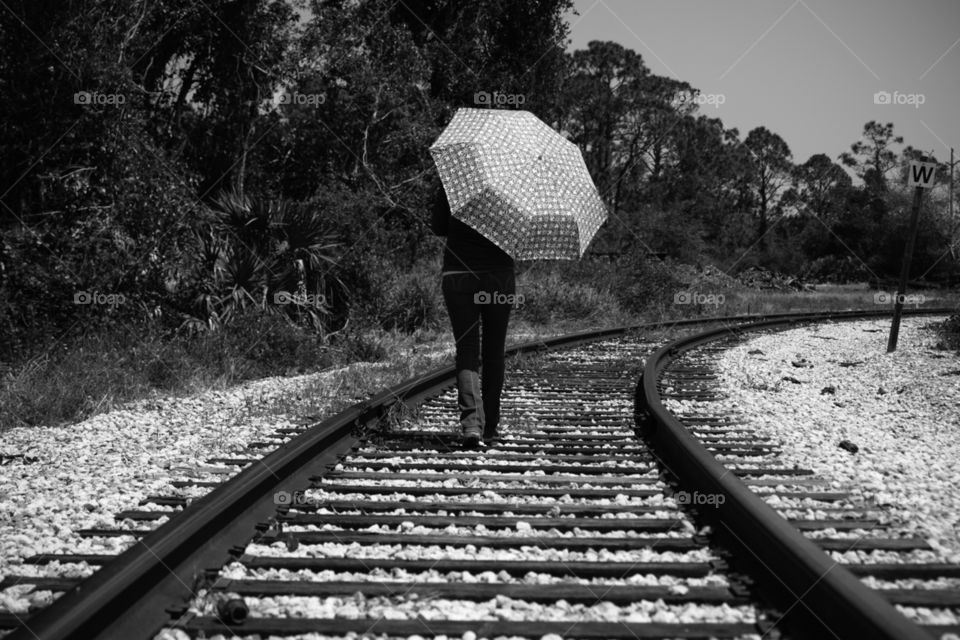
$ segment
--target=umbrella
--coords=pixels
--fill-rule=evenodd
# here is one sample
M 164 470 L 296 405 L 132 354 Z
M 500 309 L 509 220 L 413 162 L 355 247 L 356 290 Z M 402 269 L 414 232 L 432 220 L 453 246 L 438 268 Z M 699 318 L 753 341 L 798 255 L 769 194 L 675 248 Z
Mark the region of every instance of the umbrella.
M 450 204 L 451 214 L 486 237 L 515 259 L 579 259 L 607 216 L 606 208 L 597 191 L 578 148 L 528 111 L 461 108 L 430 149 Z

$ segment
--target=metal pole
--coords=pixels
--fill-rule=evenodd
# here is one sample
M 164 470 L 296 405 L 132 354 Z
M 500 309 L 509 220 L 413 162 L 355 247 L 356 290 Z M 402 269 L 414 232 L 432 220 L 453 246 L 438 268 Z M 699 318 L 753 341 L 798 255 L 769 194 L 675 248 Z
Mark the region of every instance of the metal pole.
M 954 150 L 951 146 L 950 172 L 949 193 L 949 202 L 950 238 L 949 238 L 951 253 L 953 256 L 953 251 L 957 226 L 954 220 L 954 168 L 955 164 L 954 157 Z M 948 286 L 953 286 L 952 272 L 948 280 Z
M 922 187 L 916 186 L 915 191 L 908 235 L 894 307 L 893 318 L 890 331 L 887 348 L 888 353 L 895 351 L 897 346 L 900 322 L 902 313 L 904 296 L 909 276 L 912 257 L 917 232 L 919 212 L 922 194 Z

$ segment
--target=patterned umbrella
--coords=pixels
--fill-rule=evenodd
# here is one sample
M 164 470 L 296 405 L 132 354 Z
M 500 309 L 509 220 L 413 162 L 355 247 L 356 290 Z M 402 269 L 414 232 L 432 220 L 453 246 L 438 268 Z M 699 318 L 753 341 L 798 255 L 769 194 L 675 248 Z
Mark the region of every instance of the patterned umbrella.
M 481 233 L 515 259 L 579 259 L 608 214 L 589 174 L 579 149 L 528 111 L 461 108 L 430 149 L 450 204 L 451 214 Z

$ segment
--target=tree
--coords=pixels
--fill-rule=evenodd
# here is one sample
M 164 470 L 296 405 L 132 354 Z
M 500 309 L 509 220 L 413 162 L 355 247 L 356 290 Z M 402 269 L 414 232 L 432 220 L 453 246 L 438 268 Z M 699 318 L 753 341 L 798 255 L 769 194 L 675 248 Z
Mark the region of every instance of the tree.
M 404 25 L 430 67 L 429 94 L 449 106 L 482 106 L 474 101 L 477 92 L 509 94 L 523 97 L 522 107 L 549 122 L 557 116 L 556 96 L 560 94 L 566 65 L 564 49 L 570 29 L 563 16 L 574 6 L 572 0 L 535 0 L 524 2 L 505 0 L 476 0 L 469 2 L 450 0 L 411 0 L 390 4 L 390 20 L 394 26 Z M 448 120 L 448 114 L 439 112 L 437 124 Z
M 676 198 L 677 165 L 679 161 L 678 149 L 681 144 L 680 137 L 684 129 L 680 125 L 694 121 L 693 112 L 676 103 L 676 96 L 694 91 L 688 83 L 650 73 L 642 82 L 630 88 L 627 117 L 623 128 L 639 161 L 630 163 L 638 165 L 637 180 L 646 176 L 647 182 L 641 198 L 646 201 L 661 204 Z
M 222 190 L 230 188 L 244 194 L 252 174 L 255 180 L 261 167 L 254 157 L 270 138 L 268 134 L 277 124 L 276 112 L 271 105 L 288 72 L 288 55 L 295 39 L 296 12 L 285 0 L 221 0 L 199 4 L 194 0 L 167 0 L 146 13 L 141 29 L 154 39 L 141 38 L 132 49 L 133 75 L 154 98 L 152 103 L 159 138 L 201 174 L 200 194 L 208 201 Z
M 616 210 L 620 194 L 619 187 L 624 173 L 630 169 L 640 151 L 637 129 L 624 126 L 631 108 L 642 91 L 642 87 L 649 73 L 640 55 L 613 42 L 590 41 L 587 49 L 573 52 L 570 62 L 572 76 L 567 83 L 567 90 L 561 98 L 565 107 L 559 125 L 581 149 L 588 169 L 594 179 L 601 194 L 613 201 Z
M 750 153 L 750 164 L 751 186 L 755 195 L 756 217 L 756 240 L 764 247 L 769 218 L 779 203 L 779 196 L 788 182 L 792 166 L 790 149 L 784 140 L 764 127 L 757 127 L 748 133 L 744 146 Z
M 6 91 L 0 106 L 0 185 L 0 226 L 4 235 L 0 258 L 0 322 L 7 330 L 39 342 L 59 328 L 101 324 L 105 319 L 128 321 L 144 308 L 154 309 L 161 295 L 165 270 L 176 261 L 196 205 L 194 176 L 154 140 L 150 97 L 135 80 L 129 66 L 142 45 L 144 16 L 148 3 L 136 3 L 136 11 L 127 3 L 93 0 L 83 3 L 21 1 L 7 3 L 0 13 L 0 84 Z M 113 307 L 73 304 L 75 295 L 83 290 L 123 296 L 127 303 Z M 4 346 L 17 342 L 5 337 L 0 341 Z
M 842 192 L 852 186 L 852 180 L 841 166 L 831 161 L 827 154 L 814 154 L 804 163 L 796 167 L 793 173 L 793 186 L 799 210 L 814 215 L 827 225 L 840 214 Z
M 736 230 L 746 216 L 751 215 L 753 201 L 748 182 L 750 154 L 740 140 L 736 129 L 725 130 L 721 119 L 700 116 L 695 119 L 688 116 L 679 122 L 670 135 L 677 161 L 666 170 L 665 181 L 667 200 L 681 205 L 688 219 L 700 221 L 703 226 L 705 242 L 717 258 L 740 246 L 744 240 Z
M 894 123 L 881 124 L 875 121 L 869 121 L 864 126 L 861 139 L 851 145 L 851 152 L 844 152 L 839 157 L 845 166 L 853 168 L 857 174 L 864 182 L 868 190 L 874 193 L 883 194 L 887 189 L 886 175 L 898 165 L 897 155 L 891 148 L 892 144 L 902 144 L 903 138 L 893 134 Z

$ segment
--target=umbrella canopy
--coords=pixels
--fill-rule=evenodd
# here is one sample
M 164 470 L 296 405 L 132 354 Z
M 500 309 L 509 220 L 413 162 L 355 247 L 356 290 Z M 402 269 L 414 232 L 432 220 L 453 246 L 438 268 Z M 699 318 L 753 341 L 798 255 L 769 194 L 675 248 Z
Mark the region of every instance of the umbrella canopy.
M 579 259 L 608 214 L 589 174 L 579 149 L 528 111 L 461 108 L 430 149 L 450 204 L 451 214 L 485 236 L 515 259 Z

